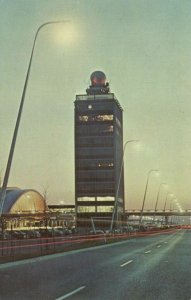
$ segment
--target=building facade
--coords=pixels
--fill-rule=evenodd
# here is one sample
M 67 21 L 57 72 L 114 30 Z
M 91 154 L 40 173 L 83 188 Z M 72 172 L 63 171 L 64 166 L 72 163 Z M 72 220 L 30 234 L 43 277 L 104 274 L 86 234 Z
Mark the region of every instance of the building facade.
M 43 224 L 43 221 L 48 209 L 44 198 L 38 191 L 31 189 L 22 189 L 13 187 L 15 188 L 6 188 L 6 195 L 3 207 L 2 208 L 2 212 L 0 220 L 0 230 L 1 232 L 5 229 L 24 228 L 22 227 L 31 228 L 34 226 L 39 226 L 40 223 Z
M 91 86 L 86 90 L 87 94 L 83 95 L 77 95 L 75 103 L 75 198 L 77 221 L 77 225 L 89 223 L 91 218 L 108 220 L 108 223 L 111 222 L 112 214 L 115 220 L 124 212 L 124 184 L 123 159 L 123 124 L 122 109 L 114 94 L 109 92 L 109 85 L 103 72 L 97 71 L 91 74 Z

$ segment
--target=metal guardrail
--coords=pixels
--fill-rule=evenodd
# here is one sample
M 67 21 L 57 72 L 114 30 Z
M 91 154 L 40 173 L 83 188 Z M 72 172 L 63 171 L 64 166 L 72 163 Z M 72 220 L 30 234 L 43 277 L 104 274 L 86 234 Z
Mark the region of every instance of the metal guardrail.
M 24 239 L 20 240 L 16 239 L 6 240 L 0 240 L 0 264 L 9 261 L 13 261 L 38 256 L 68 251 L 81 248 L 90 247 L 92 246 L 115 242 L 125 239 L 136 237 L 141 237 L 156 234 L 163 234 L 171 232 L 177 228 L 171 228 L 173 229 L 162 230 L 143 232 L 135 232 L 119 233 L 105 234 L 107 233 L 99 234 L 77 235 L 73 235 L 58 237 L 41 237 L 33 239 Z

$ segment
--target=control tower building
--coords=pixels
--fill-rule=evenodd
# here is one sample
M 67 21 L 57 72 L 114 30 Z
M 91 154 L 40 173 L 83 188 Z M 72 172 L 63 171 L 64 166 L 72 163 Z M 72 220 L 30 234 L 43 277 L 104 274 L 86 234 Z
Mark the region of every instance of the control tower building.
M 104 73 L 100 71 L 94 71 L 90 78 L 91 84 L 84 95 L 76 95 L 75 106 L 75 202 L 78 226 L 89 226 L 93 220 L 108 226 L 113 216 L 113 221 L 120 220 L 124 210 L 124 182 L 123 159 L 123 111 L 118 101 L 113 93 L 110 93 L 109 84 Z

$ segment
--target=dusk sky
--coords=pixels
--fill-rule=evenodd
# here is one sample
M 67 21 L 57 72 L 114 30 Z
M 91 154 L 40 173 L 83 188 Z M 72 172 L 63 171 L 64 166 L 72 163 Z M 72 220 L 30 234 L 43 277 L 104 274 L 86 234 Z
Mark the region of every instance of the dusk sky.
M 55 0 L 0 0 L 0 100 L 1 106 L 0 129 L 0 162 L 1 180 L 3 178 L 16 119 L 34 38 L 37 29 L 43 22 L 63 20 L 67 23 L 46 26 L 39 33 L 35 49 L 31 72 L 8 186 L 35 189 L 42 193 L 47 189 L 47 202 L 54 204 L 62 202 L 74 204 L 74 103 L 76 94 L 83 94 L 90 83 L 89 77 L 93 71 L 100 70 L 105 73 L 111 89 L 116 96 L 124 110 L 124 141 L 135 139 L 140 140 L 139 144 L 134 143 L 128 144 L 125 154 L 125 195 L 126 209 L 141 208 L 148 171 L 152 169 L 159 169 L 159 175 L 152 173 L 149 183 L 145 209 L 154 209 L 159 184 L 166 181 L 168 188 L 163 187 L 159 201 L 159 208 L 163 208 L 167 191 L 171 192 L 183 208 L 191 208 L 191 39 L 191 1 L 184 0 Z M 170 204 L 170 198 L 167 207 L 168 209 Z

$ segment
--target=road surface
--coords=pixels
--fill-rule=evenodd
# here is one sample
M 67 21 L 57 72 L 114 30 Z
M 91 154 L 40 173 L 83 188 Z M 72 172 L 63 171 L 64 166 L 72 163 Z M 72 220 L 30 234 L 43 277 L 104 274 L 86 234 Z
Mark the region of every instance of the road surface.
M 105 245 L 87 249 L 79 250 L 17 262 L 0 265 L 0 299 L 23 300 L 33 299 L 40 300 L 61 300 L 65 299 L 78 300 L 135 300 L 139 299 L 146 300 L 177 300 L 191 300 L 191 230 L 177 230 L 176 232 L 145 237 L 135 238 L 115 244 Z

